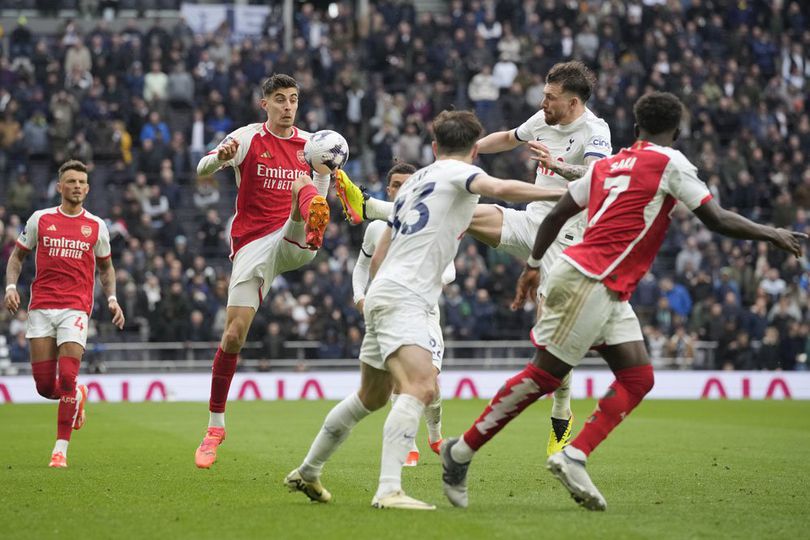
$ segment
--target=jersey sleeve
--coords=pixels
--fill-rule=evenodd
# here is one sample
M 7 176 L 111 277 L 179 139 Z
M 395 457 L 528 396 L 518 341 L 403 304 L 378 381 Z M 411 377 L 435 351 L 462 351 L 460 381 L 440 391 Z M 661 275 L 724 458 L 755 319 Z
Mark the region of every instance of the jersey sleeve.
M 669 166 L 670 168 L 667 186 L 667 191 L 674 197 L 685 204 L 690 211 L 692 211 L 711 200 L 712 196 L 707 186 L 697 175 L 697 168 L 684 157 L 680 157 L 680 159 L 672 159 Z
M 543 110 L 539 111 L 514 130 L 515 136 L 520 142 L 525 142 L 535 139 L 534 130 L 545 123 Z
M 234 158 L 223 163 L 223 166 L 238 167 L 244 160 L 247 155 L 255 130 L 250 126 L 245 126 L 234 131 L 223 139 L 212 152 L 216 154 L 221 147 L 232 140 L 237 140 L 239 144 Z
M 27 251 L 31 251 L 35 249 L 38 241 L 38 223 L 41 215 L 40 212 L 35 212 L 27 221 L 25 227 L 17 239 L 17 245 L 21 248 Z
M 595 163 L 591 163 L 586 172 L 582 177 L 568 184 L 568 189 L 571 196 L 580 208 L 585 208 L 588 204 L 590 196 L 592 177 Z
M 456 277 L 456 272 L 453 260 L 448 265 L 444 270 L 442 274 L 441 279 L 442 285 L 447 285 L 455 281 Z
M 110 236 L 109 231 L 106 225 L 103 221 L 99 220 L 99 229 L 98 238 L 94 247 L 94 253 L 97 259 L 104 259 L 110 257 L 111 255 Z
M 465 193 L 472 194 L 470 190 L 470 185 L 476 176 L 486 173 L 479 167 L 471 165 L 464 169 L 463 174 L 454 175 L 451 184 L 458 189 L 465 192 Z
M 600 119 L 591 124 L 589 136 L 585 142 L 583 153 L 583 158 L 594 157 L 601 158 L 606 157 L 612 154 L 612 147 L 610 130 L 607 124 Z

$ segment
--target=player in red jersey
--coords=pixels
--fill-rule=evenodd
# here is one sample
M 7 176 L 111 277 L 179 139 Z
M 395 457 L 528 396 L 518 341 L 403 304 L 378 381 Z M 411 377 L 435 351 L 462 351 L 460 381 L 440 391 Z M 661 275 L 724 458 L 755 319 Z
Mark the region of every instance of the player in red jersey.
M 764 240 L 798 257 L 806 235 L 760 225 L 719 207 L 687 158 L 672 146 L 678 135 L 683 106 L 674 94 L 654 92 L 640 98 L 635 106 L 637 141 L 629 148 L 592 164 L 584 176 L 569 185 L 569 190 L 542 223 L 537 234 L 532 254 L 539 261 L 569 218 L 586 208 L 588 221 L 582 241 L 566 249 L 548 274 L 548 293 L 542 316 L 530 333 L 537 350 L 533 362 L 505 383 L 483 412 L 461 438 L 449 440 L 442 448 L 444 492 L 455 506 L 467 506 L 466 473 L 473 455 L 509 422 L 540 397 L 553 391 L 592 345 L 604 345 L 602 355 L 617 377 L 576 439 L 562 451 L 548 457 L 547 468 L 558 478 L 579 504 L 591 510 L 606 510 L 606 502 L 585 471 L 586 458 L 653 388 L 653 371 L 638 321 L 628 301 L 637 284 L 650 267 L 664 239 L 673 207 L 680 201 L 711 230 L 737 239 Z M 539 269 L 528 265 L 521 275 L 513 308 L 520 307 L 537 288 Z
M 267 116 L 266 122 L 252 124 L 238 129 L 227 136 L 217 148 L 201 159 L 197 169 L 198 175 L 209 175 L 224 167 L 233 167 L 238 189 L 235 214 L 231 230 L 231 257 L 233 264 L 228 294 L 226 327 L 214 359 L 209 407 L 209 427 L 194 457 L 197 467 L 208 468 L 215 462 L 217 447 L 225 438 L 224 413 L 230 384 L 236 369 L 237 357 L 243 346 L 250 326 L 258 308 L 267 294 L 275 277 L 284 272 L 298 268 L 311 261 L 322 244 L 323 234 L 329 219 L 329 207 L 325 197 L 328 191 L 331 170 L 314 171 L 314 179 L 309 177 L 310 167 L 304 159 L 304 145 L 311 135 L 294 127 L 299 97 L 298 83 L 292 77 L 276 73 L 263 83 L 261 105 Z
M 87 168 L 81 161 L 69 160 L 59 167 L 57 189 L 61 196 L 61 206 L 37 211 L 28 220 L 9 259 L 6 272 L 5 306 L 13 314 L 20 307 L 20 297 L 16 286 L 25 257 L 35 249 L 36 274 L 31 287 L 27 336 L 30 341 L 32 372 L 38 393 L 47 399 L 59 399 L 56 441 L 49 467 L 67 467 L 66 454 L 72 431 L 81 428 L 85 422 L 86 386 L 75 384 L 86 343 L 89 317 L 92 311 L 96 263 L 99 268 L 102 285 L 115 327 L 123 328 L 124 316 L 115 296 L 115 271 L 112 263 L 108 229 L 103 221 L 82 207 L 89 191 Z

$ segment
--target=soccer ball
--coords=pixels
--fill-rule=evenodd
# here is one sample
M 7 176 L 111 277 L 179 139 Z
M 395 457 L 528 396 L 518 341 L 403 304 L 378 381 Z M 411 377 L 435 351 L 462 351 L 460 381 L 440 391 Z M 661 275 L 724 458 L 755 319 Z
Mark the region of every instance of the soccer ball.
M 304 146 L 304 157 L 308 164 L 317 172 L 324 174 L 343 167 L 347 161 L 349 156 L 349 150 L 347 142 L 344 137 L 335 131 L 327 130 L 322 130 L 314 133 Z

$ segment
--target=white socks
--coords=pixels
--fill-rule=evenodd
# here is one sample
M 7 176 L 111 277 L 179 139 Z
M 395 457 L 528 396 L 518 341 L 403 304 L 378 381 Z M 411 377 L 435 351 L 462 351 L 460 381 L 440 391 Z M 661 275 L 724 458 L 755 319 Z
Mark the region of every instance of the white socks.
M 557 419 L 566 420 L 570 418 L 571 414 L 570 408 L 571 396 L 571 377 L 572 371 L 569 371 L 561 380 L 561 384 L 555 391 L 553 395 L 553 403 L 551 413 L 551 417 Z
M 462 436 L 455 445 L 454 444 L 450 450 L 452 459 L 458 463 L 466 463 L 471 461 L 476 451 L 474 450 L 467 444 Z
M 327 415 L 323 425 L 312 444 L 308 453 L 298 470 L 305 481 L 315 481 L 320 475 L 324 464 L 348 436 L 356 424 L 371 413 L 362 403 L 356 391 L 336 405 Z
M 365 219 L 370 220 L 387 220 L 392 214 L 394 203 L 371 197 L 366 200 L 365 215 Z
M 53 450 L 52 455 L 54 453 L 61 452 L 66 458 L 67 452 L 69 441 L 62 439 L 57 439 Z
M 384 425 L 380 481 L 376 496 L 381 497 L 395 491 L 401 490 L 401 476 L 402 468 L 418 430 L 419 420 L 425 408 L 424 404 L 413 395 L 403 394 L 398 397 L 393 405 Z
M 320 195 L 326 197 L 330 186 L 331 176 L 330 174 L 320 174 L 314 171 L 313 172 L 313 182 L 319 194 Z
M 441 425 L 442 403 L 441 395 L 438 392 L 435 398 L 425 409 L 424 414 L 428 431 L 428 436 L 431 443 L 435 442 L 442 438 L 441 431 Z
M 225 428 L 225 413 L 220 413 L 210 412 L 209 421 L 208 427 L 220 427 Z

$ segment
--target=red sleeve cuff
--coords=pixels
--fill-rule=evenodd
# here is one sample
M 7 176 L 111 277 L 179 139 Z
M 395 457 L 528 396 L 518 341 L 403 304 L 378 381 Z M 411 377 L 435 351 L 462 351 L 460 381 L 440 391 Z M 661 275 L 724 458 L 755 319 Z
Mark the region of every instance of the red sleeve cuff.
M 108 259 L 111 257 L 111 253 L 107 254 L 109 255 L 104 256 L 100 256 L 96 255 L 96 259 L 99 260 L 103 260 Z
M 705 204 L 714 198 L 712 194 L 708 194 L 701 200 L 698 206 L 699 207 Z
M 32 250 L 21 243 L 22 242 L 17 241 L 16 240 L 16 245 L 21 249 L 27 252 L 29 252 Z

